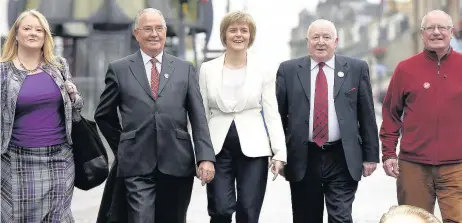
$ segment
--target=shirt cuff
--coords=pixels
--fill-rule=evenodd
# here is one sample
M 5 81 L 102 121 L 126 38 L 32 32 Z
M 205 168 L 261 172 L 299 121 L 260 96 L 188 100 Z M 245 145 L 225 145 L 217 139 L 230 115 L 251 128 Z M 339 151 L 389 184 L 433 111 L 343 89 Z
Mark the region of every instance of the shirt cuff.
M 397 156 L 395 155 L 391 155 L 387 156 L 383 156 L 382 159 L 383 164 L 386 160 L 391 159 L 397 159 Z

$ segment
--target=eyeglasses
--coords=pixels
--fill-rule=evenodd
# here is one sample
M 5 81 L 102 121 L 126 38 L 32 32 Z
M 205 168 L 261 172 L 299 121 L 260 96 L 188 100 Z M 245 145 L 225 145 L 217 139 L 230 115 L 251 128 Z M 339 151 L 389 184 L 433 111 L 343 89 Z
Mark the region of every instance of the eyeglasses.
M 163 26 L 154 26 L 156 27 L 147 26 L 145 27 L 140 28 L 142 29 L 138 28 L 137 29 L 137 30 L 141 30 L 146 33 L 149 34 L 151 34 L 154 30 L 158 33 L 161 33 L 167 28 Z
M 431 33 L 435 32 L 436 28 L 437 29 L 441 32 L 445 32 L 453 28 L 452 26 L 442 26 L 439 25 L 435 26 L 431 26 L 425 27 L 421 27 L 421 31 L 422 30 L 426 32 Z

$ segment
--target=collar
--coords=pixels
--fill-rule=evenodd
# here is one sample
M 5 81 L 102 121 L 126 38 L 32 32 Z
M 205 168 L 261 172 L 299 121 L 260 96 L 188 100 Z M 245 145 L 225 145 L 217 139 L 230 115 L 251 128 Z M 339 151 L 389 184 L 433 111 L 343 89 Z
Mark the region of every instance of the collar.
M 333 69 L 334 69 L 335 63 L 335 54 L 332 58 L 325 62 L 325 65 Z M 317 66 L 318 66 L 318 62 L 314 61 L 310 56 L 311 64 L 310 63 L 311 67 L 311 71 L 312 70 Z
M 426 49 L 424 49 L 425 55 L 430 59 L 436 61 L 438 61 L 438 57 L 435 51 L 430 50 Z M 448 49 L 446 53 L 440 60 L 441 61 L 446 60 L 448 58 L 452 51 L 452 47 L 448 47 Z
M 145 65 L 150 62 L 150 60 L 153 58 L 147 54 L 142 50 L 140 48 L 141 56 L 142 54 L 143 64 Z M 162 50 L 157 56 L 154 57 L 156 58 L 158 62 L 162 64 L 163 52 Z

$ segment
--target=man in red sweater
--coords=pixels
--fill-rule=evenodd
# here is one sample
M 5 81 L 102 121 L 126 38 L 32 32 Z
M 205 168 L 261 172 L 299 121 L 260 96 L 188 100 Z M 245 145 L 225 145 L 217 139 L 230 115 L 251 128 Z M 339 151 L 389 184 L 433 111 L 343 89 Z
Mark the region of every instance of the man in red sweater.
M 380 137 L 383 147 L 383 167 L 388 175 L 397 178 L 397 189 L 398 203 L 420 207 L 434 213 L 435 200 L 437 197 L 444 222 L 462 222 L 462 54 L 456 52 L 451 49 L 449 44 L 453 34 L 453 24 L 450 16 L 442 11 L 436 10 L 428 13 L 423 18 L 421 28 L 421 34 L 426 50 L 399 63 L 394 73 L 384 100 L 382 113 L 383 121 L 380 132 Z M 396 154 L 396 147 L 401 134 L 399 159 Z

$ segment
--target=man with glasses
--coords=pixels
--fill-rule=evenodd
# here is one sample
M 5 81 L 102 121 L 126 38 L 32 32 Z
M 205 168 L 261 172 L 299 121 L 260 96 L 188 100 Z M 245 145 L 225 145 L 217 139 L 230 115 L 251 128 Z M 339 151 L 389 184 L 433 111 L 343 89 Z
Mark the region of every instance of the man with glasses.
M 383 145 L 383 164 L 386 174 L 397 179 L 398 204 L 416 206 L 433 213 L 436 199 L 439 205 L 444 222 L 462 222 L 462 76 L 462 54 L 454 51 L 450 46 L 450 41 L 453 36 L 453 24 L 450 16 L 445 12 L 438 10 L 428 12 L 423 18 L 421 26 L 421 35 L 425 48 L 422 52 L 399 63 L 395 70 L 385 97 L 382 110 L 383 121 L 379 135 Z M 396 153 L 397 143 L 401 135 L 399 158 Z
M 112 220 L 116 218 L 118 222 L 143 223 L 147 222 L 168 223 L 184 223 L 191 196 L 194 177 L 198 164 L 198 175 L 203 185 L 210 182 L 214 176 L 215 153 L 212 146 L 198 81 L 198 77 L 192 64 L 164 52 L 167 28 L 165 20 L 160 11 L 150 8 L 140 12 L 136 18 L 133 33 L 140 46 L 140 50 L 129 56 L 109 64 L 105 80 L 106 85 L 95 113 L 95 120 L 116 155 L 117 169 L 117 182 L 121 182 L 118 188 L 126 192 L 111 196 L 104 193 L 109 198 L 114 198 L 111 207 L 107 214 L 100 211 L 100 215 L 118 215 L 128 213 L 123 217 L 109 216 Z M 190 120 L 194 143 L 194 151 L 188 131 L 188 115 Z M 115 206 L 122 210 L 114 210 Z M 108 202 L 103 199 L 103 204 Z

